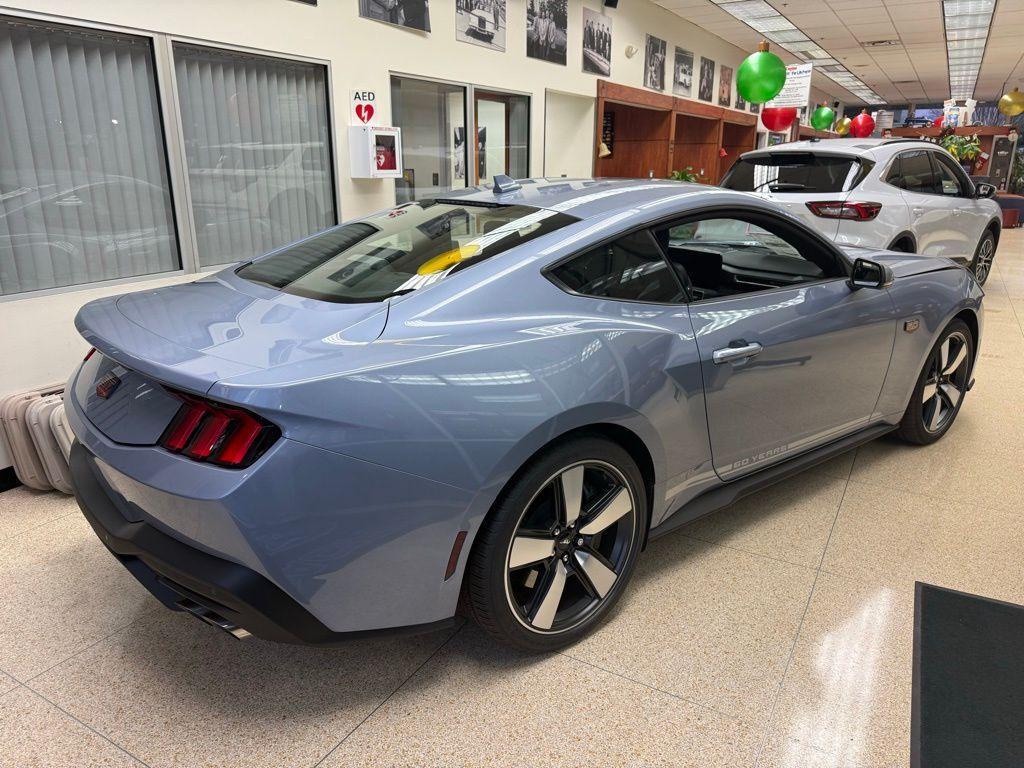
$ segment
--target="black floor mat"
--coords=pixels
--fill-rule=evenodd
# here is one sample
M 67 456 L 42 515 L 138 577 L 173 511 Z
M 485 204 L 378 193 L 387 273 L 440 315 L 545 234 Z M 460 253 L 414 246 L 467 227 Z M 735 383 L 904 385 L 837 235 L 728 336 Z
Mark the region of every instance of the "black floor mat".
M 924 584 L 916 584 L 911 761 L 913 768 L 1021 768 L 1024 764 L 1024 607 Z

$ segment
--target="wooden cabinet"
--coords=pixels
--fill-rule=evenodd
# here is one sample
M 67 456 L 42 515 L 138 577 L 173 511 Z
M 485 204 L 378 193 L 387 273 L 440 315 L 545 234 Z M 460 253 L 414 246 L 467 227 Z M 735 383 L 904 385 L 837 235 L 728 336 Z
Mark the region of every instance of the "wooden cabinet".
M 599 80 L 597 84 L 597 100 L 595 142 L 595 175 L 614 177 L 668 177 L 672 171 L 692 168 L 706 183 L 717 184 L 737 156 L 756 147 L 756 116 L 694 100 L 680 98 Z M 610 156 L 600 157 L 602 133 L 607 122 L 613 138 Z M 723 148 L 728 156 L 721 158 Z

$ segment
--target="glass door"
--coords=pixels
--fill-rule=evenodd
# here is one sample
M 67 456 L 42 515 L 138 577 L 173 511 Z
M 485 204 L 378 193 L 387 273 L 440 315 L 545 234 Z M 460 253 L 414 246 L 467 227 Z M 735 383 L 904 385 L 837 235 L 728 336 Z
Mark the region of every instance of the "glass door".
M 472 164 L 475 176 L 474 183 L 490 182 L 496 174 L 504 174 L 516 178 L 529 177 L 529 97 L 525 96 L 474 89 L 474 112 L 476 132 Z
M 393 76 L 391 82 L 393 124 L 402 129 L 403 158 L 403 177 L 396 180 L 396 201 L 400 204 L 468 186 L 467 178 L 466 86 Z

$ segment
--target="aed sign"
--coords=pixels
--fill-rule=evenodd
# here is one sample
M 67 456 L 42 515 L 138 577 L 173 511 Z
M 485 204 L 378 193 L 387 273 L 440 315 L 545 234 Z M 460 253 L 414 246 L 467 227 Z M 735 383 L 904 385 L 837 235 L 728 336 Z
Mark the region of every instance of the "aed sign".
M 377 102 L 376 92 L 370 90 L 352 90 L 351 95 L 351 102 L 350 125 L 370 125 L 374 124 L 380 108 Z

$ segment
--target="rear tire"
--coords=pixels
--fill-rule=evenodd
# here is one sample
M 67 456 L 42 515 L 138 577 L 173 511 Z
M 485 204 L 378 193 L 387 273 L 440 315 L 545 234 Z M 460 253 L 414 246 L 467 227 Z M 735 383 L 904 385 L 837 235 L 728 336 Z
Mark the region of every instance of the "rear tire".
M 991 271 L 992 263 L 994 259 L 996 245 L 994 236 L 991 230 L 986 230 L 979 242 L 974 257 L 969 266 L 970 270 L 979 284 L 984 285 Z
M 605 619 L 628 584 L 641 548 L 648 519 L 647 499 L 641 474 L 634 460 L 621 446 L 599 436 L 581 436 L 548 448 L 529 462 L 496 502 L 476 538 L 466 572 L 465 603 L 476 622 L 500 641 L 529 652 L 551 652 L 581 639 Z
M 968 327 L 962 320 L 954 320 L 944 330 L 933 347 L 920 374 L 909 404 L 896 433 L 899 438 L 912 444 L 927 445 L 938 441 L 953 424 L 963 403 L 971 377 L 974 357 L 974 340 Z

